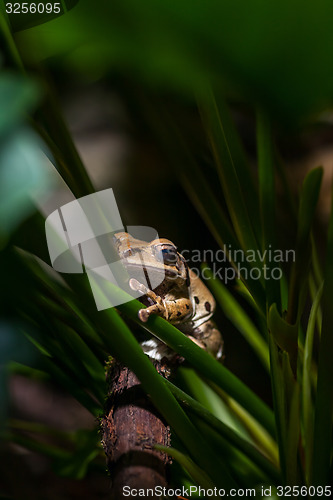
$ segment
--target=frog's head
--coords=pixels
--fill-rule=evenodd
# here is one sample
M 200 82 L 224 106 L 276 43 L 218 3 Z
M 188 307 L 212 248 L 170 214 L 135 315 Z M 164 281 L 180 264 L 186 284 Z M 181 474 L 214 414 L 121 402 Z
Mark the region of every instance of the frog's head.
M 132 275 L 136 268 L 141 271 L 148 272 L 149 276 L 156 274 L 164 273 L 167 280 L 182 280 L 186 281 L 188 273 L 186 264 L 184 258 L 177 252 L 177 248 L 170 240 L 162 238 L 148 242 L 137 239 L 125 232 L 115 234 L 113 238 L 117 251 L 125 266 Z

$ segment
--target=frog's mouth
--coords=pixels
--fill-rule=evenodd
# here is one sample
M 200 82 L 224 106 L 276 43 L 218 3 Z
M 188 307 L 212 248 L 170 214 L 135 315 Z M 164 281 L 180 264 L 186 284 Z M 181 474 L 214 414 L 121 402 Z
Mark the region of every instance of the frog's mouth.
M 150 290 L 154 290 L 167 280 L 172 283 L 173 279 L 176 284 L 176 279 L 179 285 L 178 280 L 183 278 L 180 274 L 177 269 L 174 270 L 163 267 L 159 268 L 160 267 L 146 265 L 144 262 L 140 263 L 134 263 L 128 262 L 125 258 L 122 261 L 125 267 L 130 278 L 134 278 L 141 283 L 146 283 L 146 284 Z
M 140 283 L 145 284 L 149 289 L 153 291 L 163 284 L 167 280 L 168 282 L 174 280 L 178 279 L 178 273 L 174 271 L 163 268 L 157 268 L 153 266 L 144 265 L 136 264 L 124 264 L 130 279 L 134 278 L 136 280 Z
M 163 275 L 167 277 L 175 279 L 175 278 L 180 277 L 179 273 L 175 270 L 167 269 L 163 267 L 160 268 L 147 265 L 143 264 L 138 264 L 130 263 L 124 259 L 123 263 L 127 270 L 130 271 L 137 271 L 145 274 L 152 275 Z

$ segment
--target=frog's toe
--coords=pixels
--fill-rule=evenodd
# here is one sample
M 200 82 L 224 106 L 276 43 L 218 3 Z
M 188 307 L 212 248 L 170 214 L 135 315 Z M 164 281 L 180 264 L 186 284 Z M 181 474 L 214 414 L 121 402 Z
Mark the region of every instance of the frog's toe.
M 129 285 L 132 290 L 135 291 L 141 291 L 140 289 L 143 285 L 137 280 L 135 278 L 131 278 L 129 281 Z
M 147 322 L 149 318 L 149 311 L 146 309 L 140 309 L 138 313 L 138 318 L 139 316 L 140 321 L 145 322 Z
M 146 286 L 135 279 L 133 278 L 132 277 L 129 281 L 129 285 L 132 290 L 138 292 L 143 295 L 148 295 L 149 297 L 152 293 Z

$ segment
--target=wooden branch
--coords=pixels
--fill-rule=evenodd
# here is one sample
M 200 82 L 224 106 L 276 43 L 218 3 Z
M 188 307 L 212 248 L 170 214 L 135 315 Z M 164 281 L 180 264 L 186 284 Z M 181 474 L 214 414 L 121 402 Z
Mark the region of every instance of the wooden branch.
M 107 458 L 107 465 L 112 478 L 111 498 L 116 500 L 124 498 L 123 486 L 138 489 L 153 488 L 157 486 L 167 487 L 167 477 L 166 466 L 171 460 L 167 455 L 158 451 L 153 448 L 155 444 L 170 446 L 170 429 L 159 415 L 142 389 L 140 383 L 135 374 L 125 367 L 114 361 L 111 365 L 108 373 L 109 389 L 105 413 L 101 420 L 102 442 Z M 161 363 L 155 362 L 156 369 L 162 374 Z

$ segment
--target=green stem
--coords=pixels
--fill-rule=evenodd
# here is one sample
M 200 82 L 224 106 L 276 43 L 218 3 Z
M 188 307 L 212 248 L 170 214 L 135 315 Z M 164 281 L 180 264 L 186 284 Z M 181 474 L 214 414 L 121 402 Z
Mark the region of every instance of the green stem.
M 273 154 L 273 141 L 270 121 L 262 111 L 258 111 L 257 116 L 257 141 L 260 203 L 260 209 L 263 239 L 262 244 L 262 250 L 275 249 L 276 245 L 275 222 L 275 178 Z M 267 310 L 275 302 L 279 311 L 281 310 L 281 304 L 279 284 L 277 280 L 268 278 L 265 282 L 267 305 Z M 271 264 L 268 260 L 266 251 L 265 257 L 265 264 L 268 268 Z
M 0 15 L 0 36 L 3 42 L 4 52 L 8 59 L 8 63 L 12 66 L 20 71 L 20 72 L 25 73 L 25 69 L 21 58 L 13 37 L 10 29 L 8 18 L 1 14 Z
M 76 198 L 79 198 L 95 192 L 95 189 L 91 180 L 76 148 L 61 111 L 61 107 L 56 97 L 56 93 L 53 89 L 50 81 L 46 82 L 46 78 L 44 78 L 45 83 L 44 88 L 46 98 L 42 106 L 37 114 L 37 120 L 40 121 L 45 128 L 46 133 L 42 134 L 43 138 L 49 145 L 56 161 L 58 171 L 64 179 Z M 46 137 L 56 138 L 56 141 L 52 141 Z M 43 71 L 40 71 L 41 76 Z
M 205 276 L 209 277 L 208 283 L 225 314 L 234 325 L 242 334 L 254 351 L 262 364 L 268 373 L 270 369 L 269 352 L 267 344 L 253 323 L 238 303 L 220 280 L 216 279 L 208 266 L 202 265 L 203 269 L 205 272 Z
M 311 377 L 312 371 L 312 361 L 313 345 L 317 316 L 320 309 L 320 304 L 323 288 L 323 284 L 318 290 L 313 302 L 309 318 L 306 336 L 304 351 L 303 376 L 302 379 L 302 400 L 303 404 L 302 408 L 303 412 L 304 439 L 305 451 L 305 473 L 309 486 L 310 484 L 310 476 L 312 464 L 313 446 L 313 428 L 314 418 L 311 387 L 312 387 Z
M 207 423 L 212 428 L 226 439 L 230 444 L 238 449 L 254 462 L 257 466 L 268 474 L 271 479 L 278 482 L 280 478 L 279 469 L 274 465 L 252 445 L 242 438 L 228 426 L 209 412 L 206 408 L 170 382 L 166 380 L 166 383 L 171 391 L 182 405 L 191 412 Z
M 246 409 L 274 436 L 275 432 L 274 416 L 271 411 L 263 401 L 256 395 L 242 382 L 226 368 L 214 359 L 206 352 L 196 345 L 176 328 L 166 321 L 158 317 L 150 317 L 147 323 L 141 323 L 137 315 L 139 310 L 143 306 L 137 301 L 132 301 L 117 307 L 120 311 L 153 334 L 190 362 L 192 366 L 202 373 L 205 378 L 209 379 L 217 384 Z

